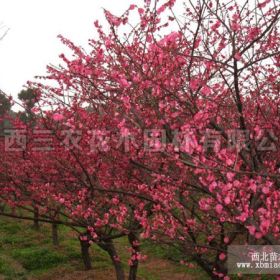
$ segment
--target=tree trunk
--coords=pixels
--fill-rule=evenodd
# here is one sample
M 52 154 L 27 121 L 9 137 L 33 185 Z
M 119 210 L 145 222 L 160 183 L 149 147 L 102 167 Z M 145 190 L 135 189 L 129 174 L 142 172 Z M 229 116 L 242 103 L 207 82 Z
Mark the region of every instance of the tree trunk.
M 58 230 L 58 224 L 54 223 L 52 223 L 52 242 L 54 246 L 58 246 L 59 245 Z
M 129 241 L 133 250 L 132 255 L 132 257 L 138 255 L 136 254 L 140 252 L 140 247 L 138 244 L 138 240 L 137 236 L 133 233 L 129 233 L 128 238 Z M 138 267 L 139 262 L 137 258 L 136 258 L 132 260 L 132 263 L 130 267 L 128 280 L 136 280 Z
M 130 267 L 129 271 L 129 275 L 128 280 L 136 280 L 138 267 L 138 261 L 133 261 L 133 263 Z
M 33 219 L 34 217 L 33 222 L 33 227 L 35 230 L 39 230 L 40 229 L 39 220 L 39 211 L 38 207 L 34 206 L 33 209 L 34 207 L 34 214 Z
M 88 240 L 84 240 L 78 239 L 80 240 L 81 252 L 81 253 L 85 268 L 85 270 L 89 270 L 92 269 L 91 260 L 90 256 L 89 251 L 90 244 L 89 244 Z
M 195 260 L 200 267 L 209 275 L 212 280 L 219 280 L 220 278 L 216 275 L 213 273 L 213 265 L 208 262 L 208 261 L 202 259 L 201 256 L 197 255 L 193 255 L 194 260 Z
M 118 255 L 114 245 L 112 241 L 108 241 L 97 244 L 108 253 L 111 259 L 115 269 L 117 280 L 124 280 L 125 278 L 125 276 L 123 268 L 121 263 L 119 259 L 118 260 Z

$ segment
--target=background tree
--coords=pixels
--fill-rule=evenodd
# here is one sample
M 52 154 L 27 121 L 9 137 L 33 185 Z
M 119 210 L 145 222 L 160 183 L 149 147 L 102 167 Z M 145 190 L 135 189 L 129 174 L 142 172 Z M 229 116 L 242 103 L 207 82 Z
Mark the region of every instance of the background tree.
M 11 103 L 9 99 L 2 93 L 0 93 L 0 115 L 3 116 L 8 113 L 10 112 L 12 105 L 11 107 Z
M 34 108 L 36 101 L 36 96 L 34 92 L 31 88 L 27 88 L 26 90 L 22 90 L 18 95 L 19 100 L 22 101 L 25 110 L 24 112 L 20 112 L 20 118 L 24 123 L 28 123 L 29 125 L 34 126 L 35 119 L 35 115 L 32 111 L 33 107 Z
M 7 129 L 11 128 L 11 124 L 10 119 L 14 114 L 12 110 L 11 111 L 12 106 L 11 101 L 0 89 L 0 135 L 3 136 L 5 135 L 5 129 Z

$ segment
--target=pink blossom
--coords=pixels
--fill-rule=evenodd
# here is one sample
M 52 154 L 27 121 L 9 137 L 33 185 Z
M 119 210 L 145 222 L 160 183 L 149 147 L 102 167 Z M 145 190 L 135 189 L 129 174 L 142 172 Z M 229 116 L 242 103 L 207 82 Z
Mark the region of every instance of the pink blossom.
M 259 35 L 260 31 L 260 28 L 256 27 L 253 27 L 249 29 L 248 38 L 251 42 L 253 40 Z
M 244 212 L 241 214 L 241 215 L 236 218 L 237 219 L 243 222 L 245 222 L 246 221 L 248 217 L 248 213 Z
M 271 0 L 267 0 L 263 2 L 258 4 L 258 7 L 261 9 L 265 7 L 270 1 Z
M 219 259 L 222 261 L 225 260 L 226 256 L 224 253 L 222 253 L 219 255 Z
M 157 14 L 158 14 L 162 13 L 166 8 L 165 4 L 164 6 L 163 4 L 159 9 L 158 7 Z
M 176 39 L 181 35 L 177 32 L 171 32 L 171 33 L 165 36 L 163 40 L 164 42 L 171 43 L 176 41 Z
M 201 37 L 200 37 L 196 39 L 194 43 L 194 47 L 197 48 L 199 47 L 201 41 Z
M 257 187 L 257 186 L 253 180 L 251 181 L 250 181 L 249 185 L 249 189 L 253 191 L 255 193 L 256 193 Z
M 234 31 L 239 31 L 241 27 L 240 24 L 239 24 L 235 22 L 234 21 L 231 25 L 231 29 Z
M 214 236 L 212 235 L 207 237 L 207 241 L 210 242 L 214 239 Z
M 135 4 L 131 4 L 129 8 L 129 10 L 133 10 L 137 7 L 136 6 Z
M 194 91 L 198 89 L 200 82 L 200 80 L 198 79 L 192 79 L 191 81 L 190 79 L 190 84 L 189 85 L 192 91 L 193 90 Z
M 219 43 L 218 47 L 218 51 L 219 51 L 223 50 L 226 46 L 225 40 L 223 37 Z
M 236 54 L 235 52 L 234 58 L 237 60 L 241 60 L 241 55 L 238 51 Z
M 130 85 L 126 79 L 125 78 L 121 78 L 119 82 L 122 87 L 126 88 L 130 86 Z
M 260 227 L 260 231 L 264 234 L 266 234 L 268 231 L 270 226 L 270 222 L 267 218 L 265 221 L 264 219 L 261 223 Z
M 54 113 L 52 117 L 54 121 L 60 121 L 64 119 L 64 116 L 63 115 L 59 113 L 55 113 L 55 115 Z
M 220 27 L 221 23 L 219 20 L 215 23 L 215 24 L 211 26 L 211 30 L 214 31 L 215 31 Z
M 231 200 L 229 196 L 227 196 L 224 200 L 225 204 L 227 205 L 231 203 Z
M 188 266 L 190 268 L 195 268 L 195 265 L 193 263 L 189 263 Z
M 235 173 L 231 172 L 227 172 L 226 176 L 229 181 L 232 182 L 234 177 L 235 177 Z
M 229 243 L 229 237 L 224 237 L 224 243 L 227 244 Z
M 212 192 L 216 189 L 217 185 L 217 184 L 215 181 L 213 182 L 209 185 L 209 191 Z
M 258 239 L 262 238 L 263 234 L 259 232 L 256 232 L 255 234 L 255 238 Z
M 116 262 L 120 262 L 121 260 L 119 256 L 117 255 L 113 256 L 113 257 Z
M 210 209 L 209 201 L 210 200 L 206 198 L 202 198 L 201 200 L 200 198 L 199 205 L 200 209 L 202 210 L 206 210 L 206 211 Z
M 207 95 L 211 94 L 211 90 L 208 86 L 204 86 L 201 90 L 202 93 L 206 95 Z
M 268 194 L 269 192 L 269 188 L 268 187 L 264 187 L 263 186 L 262 191 L 264 194 Z
M 228 158 L 226 160 L 226 164 L 229 166 L 233 164 L 234 162 L 232 159 Z
M 221 204 L 217 204 L 215 208 L 216 212 L 219 214 L 221 214 L 223 210 L 223 206 Z
M 108 11 L 104 10 L 106 11 L 104 12 L 107 19 L 109 23 L 117 27 L 118 26 L 121 24 L 121 19 L 113 15 Z

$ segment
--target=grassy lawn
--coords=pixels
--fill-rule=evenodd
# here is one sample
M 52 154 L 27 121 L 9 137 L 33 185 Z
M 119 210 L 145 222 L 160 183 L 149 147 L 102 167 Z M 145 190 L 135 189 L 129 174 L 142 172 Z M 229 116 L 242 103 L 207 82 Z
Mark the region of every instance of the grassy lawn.
M 39 232 L 33 229 L 30 222 L 26 222 L 1 217 L 0 224 L 0 279 L 12 280 L 37 279 L 45 280 L 62 279 L 93 279 L 93 275 L 96 280 L 115 279 L 114 271 L 109 256 L 101 249 L 94 244 L 91 249 L 91 253 L 94 269 L 91 271 L 83 271 L 83 264 L 81 259 L 79 243 L 74 233 L 63 225 L 59 227 L 60 246 L 56 248 L 52 245 L 51 238 L 51 231 L 49 225 L 41 225 Z M 143 246 L 142 250 L 149 255 L 148 259 L 140 264 L 138 274 L 140 280 L 167 280 L 171 279 L 175 280 L 192 279 L 210 279 L 198 268 L 190 268 L 177 264 L 169 259 L 176 253 L 166 251 L 159 247 L 145 242 Z M 126 272 L 129 267 L 127 261 L 129 257 L 128 248 L 129 246 L 125 238 L 115 240 L 115 244 L 119 252 Z
M 42 224 L 39 231 L 34 230 L 30 222 L 11 219 L 1 217 L 0 222 L 0 280 L 70 280 L 74 279 L 83 280 L 115 280 L 115 273 L 110 259 L 106 252 L 96 245 L 91 245 L 91 253 L 93 268 L 91 271 L 84 271 L 80 253 L 80 249 L 79 242 L 74 232 L 64 226 L 59 227 L 60 246 L 54 247 L 51 240 L 51 229 L 49 225 Z M 173 261 L 181 259 L 175 249 L 168 250 L 159 246 L 146 241 L 140 246 L 143 253 L 148 255 L 148 259 L 140 264 L 138 272 L 138 280 L 206 280 L 210 279 L 199 267 L 189 268 Z M 121 238 L 114 241 L 116 247 L 120 255 L 125 270 L 127 273 L 129 268 L 128 263 L 129 256 L 128 249 L 129 245 L 126 238 Z M 263 280 L 269 280 L 276 279 L 272 276 L 266 275 L 266 276 L 247 275 L 242 277 L 242 279 Z M 231 279 L 237 279 L 236 276 Z

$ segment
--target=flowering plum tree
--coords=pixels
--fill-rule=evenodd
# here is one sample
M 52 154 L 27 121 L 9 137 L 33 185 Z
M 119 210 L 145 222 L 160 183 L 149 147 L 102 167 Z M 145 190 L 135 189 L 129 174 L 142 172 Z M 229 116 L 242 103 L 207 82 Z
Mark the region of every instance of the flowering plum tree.
M 105 10 L 105 15 L 110 28 L 107 33 L 98 21 L 94 23 L 99 39 L 89 41 L 91 49 L 88 53 L 60 35 L 61 40 L 74 52 L 72 58 L 61 55 L 62 65 L 48 67 L 49 74 L 43 82 L 29 83 L 36 93 L 38 103 L 34 112 L 40 115 L 40 127 L 53 132 L 54 148 L 51 152 L 32 152 L 29 169 L 33 170 L 31 183 L 36 193 L 48 203 L 54 201 L 61 205 L 68 218 L 81 223 L 87 228 L 86 237 L 81 240 L 96 242 L 105 248 L 101 241 L 109 241 L 121 235 L 127 235 L 132 245 L 131 269 L 130 278 L 135 280 L 138 262 L 142 257 L 139 251 L 139 239 L 148 239 L 176 247 L 181 251 L 183 263 L 193 260 L 207 272 L 212 279 L 228 279 L 226 263 L 228 244 L 278 244 L 280 211 L 279 170 L 279 77 L 280 62 L 279 41 L 279 4 L 272 0 L 239 3 L 231 0 L 217 1 L 200 0 L 186 4 L 181 18 L 175 15 L 177 1 L 147 1 L 141 6 L 132 5 L 120 18 Z M 136 24 L 131 21 L 132 16 L 139 19 Z M 111 259 L 118 260 L 114 252 Z

